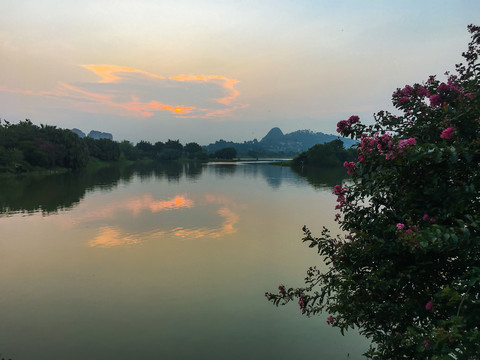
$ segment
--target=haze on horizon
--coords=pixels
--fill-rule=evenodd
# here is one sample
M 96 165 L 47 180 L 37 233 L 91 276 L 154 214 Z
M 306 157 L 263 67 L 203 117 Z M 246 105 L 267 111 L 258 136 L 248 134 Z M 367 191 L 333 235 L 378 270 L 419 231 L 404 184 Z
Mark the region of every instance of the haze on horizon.
M 194 141 L 204 145 L 219 139 L 240 141 L 263 137 L 272 127 L 280 127 L 284 133 L 304 129 L 334 134 L 337 122 L 354 114 L 369 123 L 373 113 L 382 110 L 391 110 L 391 94 L 398 87 L 422 81 L 435 73 L 441 78 L 459 62 L 469 40 L 467 24 L 480 24 L 480 2 L 464 0 L 427 1 L 306 1 L 219 1 L 215 0 L 131 1 L 16 0 L 2 2 L 0 32 L 0 117 L 13 122 L 28 118 L 36 124 L 49 124 L 64 128 L 78 128 L 87 133 L 93 129 L 112 133 L 115 139 L 162 141 L 178 139 L 183 143 Z

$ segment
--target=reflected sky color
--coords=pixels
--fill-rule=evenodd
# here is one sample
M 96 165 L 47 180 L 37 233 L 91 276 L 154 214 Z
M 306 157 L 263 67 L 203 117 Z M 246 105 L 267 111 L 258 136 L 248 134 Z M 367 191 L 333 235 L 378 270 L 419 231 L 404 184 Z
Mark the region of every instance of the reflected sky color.
M 75 218 L 76 226 L 82 226 L 84 222 L 106 220 L 112 221 L 119 225 L 104 226 L 98 227 L 98 235 L 87 243 L 89 247 L 101 247 L 128 246 L 161 238 L 172 237 L 187 240 L 202 238 L 222 238 L 238 231 L 235 227 L 239 220 L 239 216 L 228 207 L 223 206 L 215 212 L 210 212 L 201 205 L 210 204 L 236 206 L 231 200 L 224 196 L 217 197 L 211 194 L 205 195 L 205 201 L 199 201 L 195 211 L 210 214 L 206 217 L 214 218 L 216 214 L 223 220 L 219 227 L 207 227 L 203 226 L 191 227 L 186 223 L 190 217 L 195 216 L 195 213 L 187 215 L 181 219 L 181 225 L 171 229 L 159 227 L 153 231 L 129 233 L 127 229 L 123 229 L 120 221 L 116 218 L 122 211 L 127 210 L 136 218 L 145 210 L 155 213 L 167 210 L 177 210 L 194 208 L 194 202 L 184 196 L 175 196 L 172 200 L 162 201 L 157 201 L 153 199 L 151 194 L 146 194 L 133 199 L 127 199 L 123 202 L 115 202 L 89 212 L 87 216 Z M 158 218 L 158 223 L 161 224 L 161 218 Z
M 112 199 L 112 201 L 108 203 L 100 204 L 94 208 L 87 211 L 80 208 L 81 214 L 77 214 L 70 219 L 72 224 L 77 224 L 88 221 L 114 219 L 119 212 L 126 211 L 131 215 L 135 217 L 139 216 L 142 211 L 148 211 L 152 213 L 156 213 L 162 211 L 186 208 L 190 208 L 194 206 L 194 201 L 183 195 L 177 195 L 171 199 L 167 200 L 156 200 L 151 193 L 146 193 L 134 197 L 130 197 L 123 200 Z
M 88 243 L 91 247 L 99 246 L 100 247 L 110 247 L 124 245 L 130 245 L 139 243 L 141 238 L 137 236 L 130 236 L 126 235 L 120 230 L 116 228 L 112 227 L 102 227 L 98 229 L 99 235 L 97 236 Z
M 234 212 L 227 208 L 222 208 L 217 211 L 217 214 L 224 218 L 224 222 L 222 223 L 221 227 L 217 229 L 201 228 L 194 229 L 178 228 L 172 231 L 173 235 L 185 239 L 193 239 L 207 237 L 213 238 L 217 238 L 232 234 L 236 232 L 235 226 L 239 219 L 239 217 Z
M 141 210 L 147 209 L 154 213 L 165 210 L 169 210 L 185 208 L 190 208 L 194 206 L 194 202 L 184 196 L 177 195 L 173 199 L 164 201 L 157 201 L 153 199 L 151 194 L 146 194 L 136 199 L 128 200 L 125 204 L 125 208 L 132 211 L 135 216 L 139 214 Z
M 174 180 L 160 169 L 150 172 L 144 169 L 125 178 L 75 175 L 76 179 L 85 181 L 85 191 L 68 177 L 63 184 L 59 173 L 49 184 L 62 183 L 61 194 L 79 193 L 79 197 L 69 207 L 59 206 L 56 211 L 42 212 L 42 201 L 49 201 L 30 192 L 35 204 L 24 203 L 32 210 L 27 213 L 21 211 L 22 202 L 4 198 L 5 205 L 14 204 L 16 210 L 0 218 L 0 268 L 1 308 L 0 348 L 3 356 L 15 359 L 70 359 L 168 359 L 191 360 L 202 359 L 221 360 L 268 359 L 289 360 L 300 357 L 306 360 L 335 358 L 357 360 L 367 347 L 367 341 L 350 331 L 344 336 L 326 324 L 326 313 L 315 319 L 303 318 L 297 304 L 280 309 L 265 301 L 264 291 L 275 291 L 279 284 L 300 286 L 310 265 L 324 266 L 315 251 L 301 243 L 301 227 L 306 224 L 317 235 L 325 225 L 334 232 L 339 229 L 334 221 L 335 197 L 328 186 L 314 187 L 288 169 L 264 164 L 244 164 L 232 167 L 210 164 L 193 176 L 186 176 L 186 168 L 179 167 Z M 24 187 L 45 191 L 32 180 Z M 19 188 L 14 193 L 21 197 L 26 193 Z

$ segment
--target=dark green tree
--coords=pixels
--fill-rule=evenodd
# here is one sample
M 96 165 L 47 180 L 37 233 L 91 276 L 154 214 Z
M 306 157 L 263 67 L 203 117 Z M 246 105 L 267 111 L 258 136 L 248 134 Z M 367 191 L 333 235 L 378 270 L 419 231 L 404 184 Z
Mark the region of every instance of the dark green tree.
M 315 145 L 305 152 L 303 152 L 292 160 L 292 165 L 296 167 L 302 166 L 325 167 L 342 166 L 346 160 L 350 161 L 356 159 L 356 150 L 352 148 L 350 149 L 345 149 L 341 140 L 337 139 L 327 143 L 319 144 Z
M 163 142 L 159 141 L 154 144 L 154 150 L 156 154 L 159 154 L 163 149 L 164 151 L 165 145 Z
M 138 151 L 140 157 L 153 157 L 155 153 L 155 147 L 150 142 L 142 140 L 135 145 L 135 147 Z
M 84 140 L 88 147 L 89 152 L 90 156 L 97 158 L 104 161 L 115 161 L 119 159 L 120 155 L 120 148 L 119 143 L 112 140 L 106 138 L 96 139 L 87 136 Z
M 139 154 L 137 149 L 130 141 L 126 140 L 124 140 L 119 144 L 119 148 L 120 152 L 125 158 L 125 159 L 133 161 L 137 160 L 139 158 Z
M 177 160 L 181 158 L 183 154 L 183 145 L 178 141 L 180 140 L 170 140 L 170 139 L 165 143 L 164 148 L 164 149 L 160 154 L 159 159 L 162 160 Z
M 214 158 L 218 159 L 222 159 L 229 160 L 234 159 L 237 155 L 236 149 L 232 147 L 229 147 L 225 148 L 215 151 L 214 156 Z
M 337 213 L 335 217 L 344 233 L 335 237 L 325 228 L 319 237 L 314 237 L 306 227 L 304 241 L 317 250 L 329 268 L 326 272 L 314 267 L 308 268 L 305 287 L 291 289 L 280 284 L 278 294 L 266 293 L 267 298 L 277 305 L 286 303 L 296 298 L 303 314 L 312 315 L 324 312 L 328 314 L 327 323 L 340 329 L 342 333 L 349 328 L 357 328 L 373 342 L 366 357 L 376 359 L 479 359 L 480 349 L 480 62 L 480 27 L 469 25 L 472 40 L 463 56 L 467 62 L 456 66 L 457 73 L 442 82 L 432 76 L 425 83 L 404 86 L 393 93 L 393 104 L 403 115 L 395 115 L 381 110 L 374 116 L 375 123 L 369 126 L 362 124 L 357 116 L 338 122 L 338 132 L 361 142 L 357 145 L 358 159 L 344 164 L 352 178 L 348 184 L 336 185 L 332 191 L 337 197 Z
M 202 152 L 203 154 L 203 149 L 198 143 L 194 142 L 189 142 L 191 143 L 187 143 L 184 148 L 184 151 L 189 159 L 195 159 L 201 157 Z
M 51 168 L 58 166 L 73 169 L 78 169 L 84 167 L 88 162 L 88 151 L 85 143 L 69 130 L 63 129 L 58 129 L 54 126 L 42 125 L 39 127 L 35 125 L 28 119 L 17 124 L 11 124 L 7 122 L 0 124 L 0 167 L 3 171 L 14 172 L 18 172 L 31 170 L 36 167 L 45 168 Z

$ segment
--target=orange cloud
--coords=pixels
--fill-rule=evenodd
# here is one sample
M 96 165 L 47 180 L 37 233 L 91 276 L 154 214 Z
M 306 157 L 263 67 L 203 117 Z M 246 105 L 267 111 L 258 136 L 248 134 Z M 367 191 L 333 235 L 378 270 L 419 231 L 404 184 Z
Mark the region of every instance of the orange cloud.
M 175 77 L 171 77 L 170 79 L 178 81 L 187 82 L 212 82 L 217 83 L 224 87 L 228 91 L 229 95 L 215 100 L 219 103 L 226 105 L 229 105 L 236 97 L 240 95 L 240 92 L 234 88 L 234 85 L 238 83 L 238 80 L 230 79 L 222 76 L 214 75 L 207 75 L 209 76 L 201 75 L 180 75 Z
M 98 82 L 104 83 L 108 83 L 115 82 L 123 78 L 117 74 L 122 73 L 131 72 L 143 74 L 155 78 L 164 79 L 164 77 L 139 70 L 127 67 L 120 66 L 114 65 L 99 65 L 92 64 L 88 65 L 82 65 L 82 67 L 92 71 L 103 79 Z
M 230 116 L 233 111 L 246 106 L 237 102 L 240 93 L 235 87 L 237 80 L 218 75 L 182 75 L 170 77 L 166 77 L 133 68 L 115 65 L 107 65 L 89 64 L 80 66 L 96 74 L 100 78 L 94 82 L 73 83 L 59 82 L 54 89 L 38 91 L 13 89 L 0 87 L 0 91 L 33 96 L 46 97 L 56 101 L 61 100 L 67 102 L 70 106 L 83 112 L 96 113 L 111 113 L 121 116 L 151 117 L 160 112 L 169 112 L 172 116 L 180 118 L 224 118 Z

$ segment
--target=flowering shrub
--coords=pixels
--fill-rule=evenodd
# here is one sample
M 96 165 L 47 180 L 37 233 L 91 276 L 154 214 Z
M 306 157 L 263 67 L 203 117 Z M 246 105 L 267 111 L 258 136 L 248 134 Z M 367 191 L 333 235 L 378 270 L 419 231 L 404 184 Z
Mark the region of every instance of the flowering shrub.
M 266 293 L 267 298 L 276 305 L 283 305 L 297 298 L 301 312 L 307 315 L 326 314 L 326 322 L 343 332 L 349 328 L 356 328 L 373 342 L 365 356 L 372 359 L 479 359 L 480 349 L 480 113 L 480 27 L 469 25 L 472 40 L 463 56 L 467 62 L 456 66 L 456 75 L 448 75 L 447 82 L 441 82 L 432 75 L 427 82 L 398 89 L 392 96 L 394 106 L 404 114 L 398 117 L 382 110 L 374 115 L 375 123 L 369 126 L 362 124 L 356 116 L 338 123 L 338 132 L 357 140 L 357 162 L 346 162 L 345 166 L 353 178 L 349 187 L 338 185 L 332 191 L 337 196 L 336 217 L 345 235 L 332 236 L 325 227 L 318 238 L 305 227 L 303 240 L 316 249 L 330 268 L 325 273 L 314 267 L 308 269 L 304 288 L 288 288 L 282 285 L 279 293 Z

